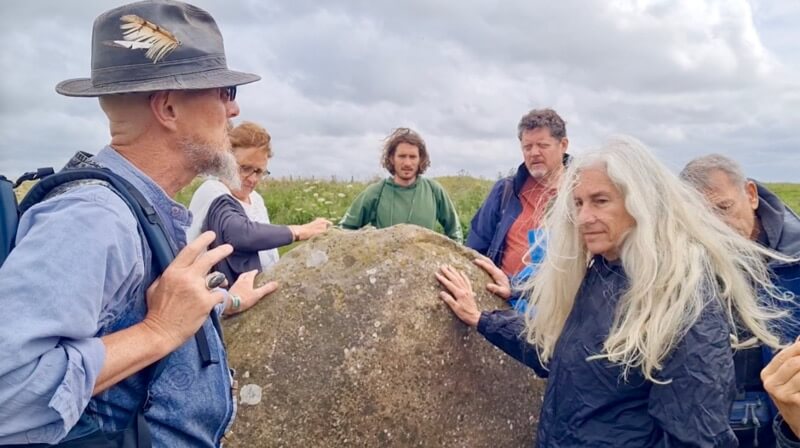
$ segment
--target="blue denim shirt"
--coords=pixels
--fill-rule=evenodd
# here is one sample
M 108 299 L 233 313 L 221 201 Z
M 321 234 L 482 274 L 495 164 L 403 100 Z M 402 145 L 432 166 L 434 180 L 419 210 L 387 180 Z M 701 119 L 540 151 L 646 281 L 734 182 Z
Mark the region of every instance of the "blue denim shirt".
M 146 373 L 140 372 L 92 398 L 91 393 L 104 361 L 105 348 L 99 337 L 124 329 L 142 320 L 146 312 L 145 290 L 157 275 L 151 267 L 151 254 L 127 205 L 106 185 L 80 185 L 34 206 L 21 218 L 16 247 L 0 270 L 0 304 L 7 317 L 0 329 L 0 443 L 52 443 L 63 439 L 85 410 L 85 419 L 107 432 L 124 428 L 147 390 L 149 398 L 145 414 L 155 446 L 217 446 L 234 416 L 230 374 L 221 338 L 210 319 L 203 323 L 213 362 L 203 367 L 195 340 L 190 339 L 170 355 L 162 374 L 147 387 Z M 153 181 L 108 146 L 92 160 L 129 180 L 154 205 L 177 249 L 186 245 L 185 230 L 192 220 L 188 211 L 173 200 Z

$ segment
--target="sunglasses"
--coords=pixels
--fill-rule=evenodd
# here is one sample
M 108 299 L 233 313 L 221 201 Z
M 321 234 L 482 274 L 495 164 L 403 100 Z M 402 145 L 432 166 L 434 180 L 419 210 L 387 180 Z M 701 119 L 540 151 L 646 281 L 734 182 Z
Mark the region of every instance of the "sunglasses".
M 230 86 L 228 87 L 224 87 L 220 89 L 220 95 L 223 101 L 234 101 L 236 97 L 237 91 L 237 86 Z

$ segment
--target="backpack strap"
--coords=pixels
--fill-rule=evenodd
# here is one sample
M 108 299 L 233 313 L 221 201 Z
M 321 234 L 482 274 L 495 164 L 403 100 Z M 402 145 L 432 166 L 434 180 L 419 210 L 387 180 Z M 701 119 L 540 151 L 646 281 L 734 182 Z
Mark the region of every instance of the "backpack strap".
M 140 226 L 153 256 L 153 260 L 159 272 L 163 272 L 176 256 L 175 250 L 169 241 L 166 230 L 154 207 L 146 199 L 138 189 L 125 179 L 105 168 L 83 167 L 79 168 L 69 168 L 43 178 L 33 186 L 19 205 L 19 216 L 36 204 L 49 197 L 60 187 L 70 183 L 88 180 L 96 180 L 115 191 L 130 209 Z M 149 448 L 152 444 L 150 435 L 143 412 L 149 404 L 149 385 L 156 380 L 164 369 L 169 355 L 166 356 L 146 368 L 149 377 L 144 396 L 139 403 L 131 424 L 136 426 L 137 446 Z M 204 366 L 209 363 L 209 349 L 204 328 L 201 325 L 195 336 Z
M 158 272 L 163 272 L 175 257 L 176 253 L 167 236 L 166 228 L 154 208 L 136 187 L 122 177 L 105 168 L 82 167 L 78 168 L 68 168 L 44 178 L 34 185 L 19 205 L 20 215 L 37 203 L 47 198 L 53 191 L 66 184 L 79 181 L 94 180 L 104 182 L 119 195 L 130 209 L 140 226 L 153 256 Z M 204 328 L 201 326 L 195 336 L 204 367 L 212 362 Z
M 0 176 L 0 208 L 0 238 L 0 266 L 2 266 L 14 246 L 19 219 L 18 205 L 12 181 L 3 176 Z
M 514 179 L 513 175 L 508 177 L 504 178 L 504 182 L 503 193 L 501 199 L 501 216 L 505 215 L 505 211 L 511 196 L 513 193 L 513 187 Z
M 140 224 L 159 271 L 163 271 L 171 262 L 175 255 L 175 251 L 169 242 L 165 228 L 154 208 L 135 187 L 122 177 L 106 169 L 100 168 L 77 168 L 62 171 L 44 178 L 34 185 L 19 205 L 20 216 L 31 207 L 45 199 L 53 190 L 62 185 L 73 182 L 92 179 L 106 182 L 124 201 Z
M 20 213 L 18 203 L 14 189 L 24 182 L 43 178 L 53 173 L 53 168 L 40 168 L 34 172 L 26 172 L 14 182 L 0 174 L 0 266 L 2 266 L 15 244 L 17 229 L 19 222 Z

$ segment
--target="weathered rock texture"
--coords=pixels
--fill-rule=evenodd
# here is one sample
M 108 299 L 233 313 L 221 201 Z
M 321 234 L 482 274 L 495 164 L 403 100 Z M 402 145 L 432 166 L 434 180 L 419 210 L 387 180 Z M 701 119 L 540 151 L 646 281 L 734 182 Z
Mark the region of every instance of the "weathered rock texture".
M 481 335 L 461 323 L 438 297 L 440 288 L 433 274 L 440 264 L 450 264 L 469 274 L 481 310 L 505 307 L 504 302 L 483 290 L 490 277 L 471 263 L 477 254 L 431 231 L 405 224 L 384 230 L 367 229 L 351 232 L 334 229 L 291 251 L 263 277 L 280 281 L 281 289 L 241 316 L 226 321 L 226 338 L 232 367 L 237 370 L 241 387 L 238 414 L 228 446 L 287 447 L 530 447 L 534 438 L 543 387 L 531 371 L 486 342 Z

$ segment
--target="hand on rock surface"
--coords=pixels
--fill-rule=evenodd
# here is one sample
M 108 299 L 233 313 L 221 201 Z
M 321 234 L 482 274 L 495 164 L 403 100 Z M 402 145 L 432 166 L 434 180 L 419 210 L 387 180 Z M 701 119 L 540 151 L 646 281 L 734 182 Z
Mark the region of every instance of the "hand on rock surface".
M 235 314 L 245 311 L 253 306 L 269 294 L 278 289 L 278 283 L 274 281 L 268 282 L 257 288 L 254 287 L 254 281 L 258 271 L 253 270 L 248 272 L 241 274 L 229 291 L 229 300 L 227 301 L 224 314 L 229 316 Z M 235 295 L 239 299 L 238 306 L 234 298 Z
M 317 218 L 313 221 L 304 225 L 294 226 L 290 226 L 298 241 L 303 241 L 319 234 L 324 233 L 327 229 L 333 225 L 332 222 L 324 218 Z
M 479 257 L 472 262 L 480 267 L 492 277 L 494 283 L 488 283 L 485 288 L 490 292 L 507 301 L 511 296 L 511 288 L 509 279 L 503 271 L 498 267 L 487 257 Z
M 472 327 L 476 327 L 480 318 L 480 311 L 478 310 L 471 284 L 467 276 L 459 271 L 446 265 L 441 267 L 435 275 L 437 279 L 447 291 L 442 291 L 439 293 L 440 297 L 450 308 L 456 315 L 461 320 L 466 324 Z

